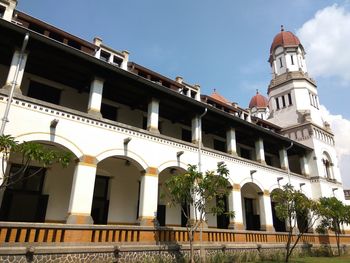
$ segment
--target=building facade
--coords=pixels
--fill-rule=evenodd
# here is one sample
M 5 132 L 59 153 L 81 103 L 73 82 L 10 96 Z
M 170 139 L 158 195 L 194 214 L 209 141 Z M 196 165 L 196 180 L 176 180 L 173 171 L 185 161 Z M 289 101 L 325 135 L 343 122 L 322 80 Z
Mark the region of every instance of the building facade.
M 253 97 L 248 108 L 242 108 L 224 98 L 215 91 L 210 95 L 201 94 L 200 85 L 187 83 L 181 76 L 173 80 L 129 60 L 129 52 L 115 50 L 105 45 L 100 38 L 95 38 L 92 43 L 79 38 L 15 9 L 16 0 L 0 0 L 0 33 L 2 37 L 0 41 L 0 113 L 3 114 L 12 88 L 14 95 L 4 133 L 13 135 L 18 141 L 35 141 L 53 149 L 61 149 L 73 153 L 75 160 L 65 169 L 55 165 L 18 185 L 2 190 L 0 197 L 0 221 L 78 224 L 128 225 L 180 227 L 186 223 L 179 207 L 168 207 L 167 200 L 160 197 L 165 188 L 164 182 L 169 178 L 185 171 L 188 164 L 197 164 L 200 154 L 202 171 L 215 169 L 218 162 L 225 162 L 230 172 L 231 193 L 226 200 L 227 210 L 235 211 L 235 219 L 229 219 L 207 215 L 207 228 L 284 232 L 287 226 L 275 216 L 271 193 L 289 182 L 310 198 L 317 199 L 323 196 L 334 196 L 345 201 L 334 144 L 334 136 L 329 125 L 322 120 L 315 81 L 308 76 L 304 49 L 298 38 L 293 33 L 282 30 L 276 36 L 271 46 L 269 61 L 273 72 L 273 77 L 269 86 L 267 99 L 258 93 Z M 19 169 L 20 156 L 12 155 L 4 167 L 8 174 Z M 38 168 L 33 164 L 31 172 Z

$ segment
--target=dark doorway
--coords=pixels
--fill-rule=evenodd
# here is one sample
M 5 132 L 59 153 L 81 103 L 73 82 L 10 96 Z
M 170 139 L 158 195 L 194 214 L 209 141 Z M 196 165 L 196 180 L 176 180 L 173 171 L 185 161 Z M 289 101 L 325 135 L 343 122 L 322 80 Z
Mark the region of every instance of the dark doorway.
M 286 232 L 286 227 L 285 222 L 281 220 L 277 217 L 275 208 L 276 204 L 276 202 L 271 202 L 272 211 L 273 221 L 273 225 L 276 232 Z
M 186 217 L 183 211 L 183 210 L 187 212 L 186 213 L 188 216 L 190 213 L 190 206 L 185 204 L 181 205 L 182 209 L 181 210 L 181 227 L 186 227 L 188 219 Z
M 297 223 L 298 229 L 300 232 L 307 233 L 309 231 L 308 226 L 308 210 L 306 209 L 297 213 Z
M 43 195 L 42 192 L 46 169 L 39 167 L 29 166 L 26 170 L 22 170 L 23 166 L 16 164 L 10 166 L 11 180 L 16 183 L 9 185 L 5 190 L 0 211 L 0 220 L 5 221 L 37 222 L 44 222 L 45 218 L 48 200 L 48 195 Z M 20 180 L 17 179 L 23 174 L 24 178 Z
M 217 215 L 217 228 L 222 229 L 228 229 L 229 223 L 229 216 L 225 214 L 220 214 L 222 215 Z M 228 206 L 227 197 L 225 196 L 223 197 L 217 197 L 216 201 L 218 206 L 218 202 L 222 201 L 224 204 L 224 213 L 228 212 Z
M 158 205 L 157 212 L 157 220 L 159 224 L 159 226 L 165 226 L 166 220 L 166 206 L 164 205 Z
M 260 230 L 260 216 L 254 214 L 254 199 L 248 198 L 244 198 L 245 207 L 246 223 L 246 229 L 249 230 Z
M 101 176 L 96 176 L 94 191 L 92 206 L 91 215 L 95 224 L 107 224 L 108 212 L 109 203 L 108 196 L 108 191 L 109 177 Z

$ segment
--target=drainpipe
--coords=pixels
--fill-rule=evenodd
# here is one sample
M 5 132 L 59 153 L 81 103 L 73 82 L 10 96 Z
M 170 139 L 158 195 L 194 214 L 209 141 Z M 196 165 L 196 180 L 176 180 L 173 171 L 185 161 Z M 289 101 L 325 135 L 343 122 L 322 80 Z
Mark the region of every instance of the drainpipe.
M 288 167 L 287 171 L 288 179 L 289 184 L 291 185 L 290 171 L 289 162 L 289 160 L 288 163 Z M 288 150 L 292 148 L 293 146 L 293 142 L 292 140 L 290 146 L 286 148 L 287 160 L 288 160 Z
M 207 108 L 205 108 L 204 112 L 200 115 L 198 120 L 199 122 L 198 128 L 199 132 L 198 145 L 198 170 L 200 174 L 201 172 L 201 154 L 202 136 L 202 121 L 201 123 L 202 118 L 207 112 Z M 204 251 L 202 246 L 203 236 L 203 222 L 200 227 L 200 256 L 201 262 L 203 262 L 202 258 L 204 257 Z
M 201 153 L 202 137 L 202 127 L 201 120 L 203 116 L 207 113 L 207 109 L 206 107 L 204 111 L 199 117 L 199 121 L 198 119 L 199 123 L 198 128 L 199 132 L 198 145 L 198 171 L 201 172 L 201 164 L 202 166 L 201 159 Z
M 16 69 L 14 79 L 13 79 L 10 91 L 7 102 L 5 111 L 3 116 L 2 121 L 0 132 L 0 135 L 3 135 L 5 130 L 6 123 L 9 122 L 8 117 L 12 101 L 15 88 L 15 86 L 16 86 L 19 73 L 19 70 L 22 64 L 25 50 L 29 39 L 29 33 L 26 33 L 25 37 L 24 38 L 20 54 L 18 62 L 16 66 Z

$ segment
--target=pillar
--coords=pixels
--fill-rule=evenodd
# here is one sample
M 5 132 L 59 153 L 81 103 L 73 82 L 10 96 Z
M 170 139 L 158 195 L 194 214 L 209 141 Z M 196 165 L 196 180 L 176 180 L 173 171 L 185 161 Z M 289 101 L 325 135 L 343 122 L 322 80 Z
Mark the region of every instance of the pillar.
M 243 215 L 242 201 L 240 189 L 241 189 L 239 184 L 233 184 L 232 190 L 228 198 L 229 211 L 233 211 L 235 212 L 235 216 L 234 218 L 230 218 L 229 228 L 237 230 L 244 230 Z
M 92 224 L 93 220 L 91 216 L 92 203 L 95 183 L 97 162 L 93 156 L 84 155 L 80 159 L 79 163 L 77 163 L 74 174 L 70 198 L 68 213 L 67 223 L 72 224 Z
M 20 50 L 16 50 L 13 55 L 9 71 L 6 82 L 4 88 L 4 89 L 9 90 L 10 90 L 14 82 L 16 81 L 15 86 L 14 93 L 21 94 L 22 94 L 20 87 L 21 87 L 22 82 L 28 54 L 27 52 L 21 53 L 21 51 Z M 18 73 L 17 78 L 15 81 L 16 75 L 16 70 L 19 65 L 19 69 Z
M 155 133 L 159 133 L 158 125 L 159 121 L 159 100 L 152 98 L 148 105 L 147 127 L 147 130 Z
M 154 167 L 149 167 L 146 171 L 141 178 L 140 195 L 139 212 L 139 216 L 138 220 L 140 225 L 149 226 L 153 226 L 157 211 L 158 193 L 158 169 Z
M 192 120 L 192 143 L 197 144 L 199 143 L 200 139 L 200 121 L 201 121 L 198 115 L 196 115 Z
M 279 153 L 280 165 L 282 169 L 287 170 L 289 169 L 289 165 L 287 151 L 285 147 L 283 147 L 280 151 L 279 149 Z
M 265 159 L 264 146 L 262 138 L 259 138 L 255 143 L 256 160 L 261 163 L 266 164 Z
M 272 211 L 270 194 L 268 190 L 264 190 L 264 192 L 259 193 L 259 200 L 260 218 L 261 230 L 266 231 L 274 231 Z
M 104 81 L 103 79 L 96 77 L 95 77 L 91 83 L 90 87 L 90 91 L 88 107 L 88 113 L 94 115 L 98 117 L 102 117 L 100 110 L 101 110 L 102 97 Z
M 13 13 L 17 5 L 17 0 L 10 0 L 6 1 L 1 1 L 1 3 L 3 3 L 5 8 L 6 8 L 2 18 L 10 22 L 12 21 Z
M 301 171 L 302 175 L 307 176 L 309 176 L 310 175 L 308 163 L 307 159 L 305 155 L 301 156 L 300 159 Z
M 226 133 L 227 147 L 227 153 L 237 156 L 236 138 L 235 129 L 233 128 L 229 128 Z
M 121 67 L 122 69 L 127 71 L 128 69 L 129 53 L 128 51 L 124 50 L 125 51 L 122 51 L 123 56 L 124 54 L 124 58 L 121 64 Z

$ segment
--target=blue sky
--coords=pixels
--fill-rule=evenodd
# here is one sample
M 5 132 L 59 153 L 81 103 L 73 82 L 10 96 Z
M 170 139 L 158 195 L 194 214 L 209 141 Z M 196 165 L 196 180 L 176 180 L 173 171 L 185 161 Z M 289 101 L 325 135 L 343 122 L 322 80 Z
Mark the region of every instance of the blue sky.
M 91 40 L 96 36 L 102 37 L 104 43 L 118 50 L 127 50 L 131 53 L 130 60 L 149 68 L 173 79 L 177 76 L 182 76 L 186 82 L 200 84 L 204 94 L 209 94 L 215 89 L 231 101 L 238 102 L 240 106 L 246 107 L 257 89 L 265 96 L 271 75 L 267 60 L 272 39 L 280 30 L 281 23 L 288 30 L 297 34 L 306 50 L 309 73 L 317 82 L 320 101 L 335 133 L 343 176 L 350 168 L 350 140 L 348 135 L 350 131 L 350 111 L 347 106 L 350 98 L 350 54 L 348 43 L 350 36 L 350 1 L 304 0 L 222 0 L 218 1 L 210 0 L 130 0 L 126 1 L 110 0 L 99 1 L 85 0 L 33 0 L 27 1 L 19 0 L 18 9 L 87 40 Z M 345 184 L 350 188 L 350 179 L 345 179 Z
M 92 40 L 94 36 L 100 36 L 106 44 L 120 50 L 128 49 L 131 53 L 131 60 L 143 65 L 172 78 L 178 75 L 183 76 L 187 82 L 201 84 L 202 92 L 208 94 L 215 88 L 223 95 L 232 101 L 238 102 L 241 106 L 246 107 L 257 88 L 261 93 L 266 94 L 267 86 L 270 80 L 270 68 L 267 62 L 270 45 L 274 36 L 279 32 L 281 23 L 288 30 L 295 32 L 319 10 L 335 2 L 320 0 L 315 1 L 299 0 L 288 1 L 278 0 L 244 0 L 239 1 L 225 0 L 218 1 L 208 0 L 178 0 L 174 1 L 160 0 L 141 1 L 137 0 L 120 1 L 108 0 L 103 1 L 81 0 L 68 1 L 64 0 L 33 0 L 29 1 L 19 0 L 19 9 L 85 39 Z M 337 97 L 332 88 L 332 80 L 318 80 L 321 101 L 333 113 L 342 114 L 350 119 L 350 111 L 346 110 L 345 96 Z M 336 1 L 341 5 L 346 5 L 346 1 Z

